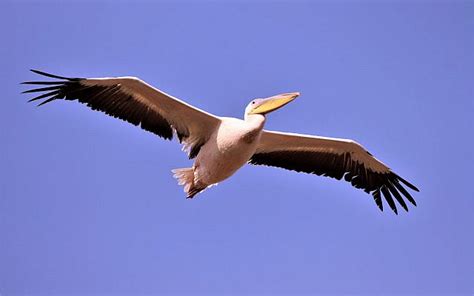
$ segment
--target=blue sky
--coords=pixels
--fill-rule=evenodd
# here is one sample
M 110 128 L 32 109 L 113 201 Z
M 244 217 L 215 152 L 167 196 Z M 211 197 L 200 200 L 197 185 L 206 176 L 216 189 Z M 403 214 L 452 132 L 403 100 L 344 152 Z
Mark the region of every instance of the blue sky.
M 474 2 L 448 1 L 247 2 L 110 3 L 8 2 L 0 3 L 0 18 L 2 79 L 0 196 L 0 295 L 43 294 L 321 294 L 334 293 L 387 294 L 408 293 L 473 294 L 474 287 L 472 155 L 474 75 Z M 241 117 L 250 99 L 299 90 L 303 96 L 268 117 L 266 128 L 270 129 L 356 139 L 398 173 L 422 189 L 415 197 L 419 206 L 397 216 L 389 211 L 380 212 L 370 196 L 343 182 L 271 168 L 246 166 L 230 179 L 188 201 L 169 170 L 192 165 L 176 142 L 168 142 L 137 128 L 74 103 L 59 102 L 39 108 L 27 103 L 19 82 L 38 78 L 27 69 L 35 68 L 67 76 L 96 77 L 134 75 L 194 105 L 218 115 Z

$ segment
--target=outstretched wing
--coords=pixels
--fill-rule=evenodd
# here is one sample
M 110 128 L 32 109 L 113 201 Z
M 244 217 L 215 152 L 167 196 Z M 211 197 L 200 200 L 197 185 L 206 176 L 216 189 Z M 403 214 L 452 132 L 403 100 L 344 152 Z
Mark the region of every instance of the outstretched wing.
M 181 143 L 183 143 L 190 158 L 196 157 L 200 149 L 220 123 L 220 118 L 192 106 L 153 87 L 138 78 L 130 77 L 104 78 L 69 78 L 50 74 L 36 70 L 31 70 L 32 72 L 55 79 L 51 81 L 27 81 L 22 84 L 41 85 L 45 87 L 28 90 L 23 93 L 42 93 L 29 101 L 43 100 L 38 106 L 60 99 L 69 100 L 77 100 L 94 110 L 98 110 L 136 125 L 165 139 L 171 140 L 175 131 Z
M 291 170 L 335 178 L 339 180 L 343 178 L 357 188 L 363 189 L 366 193 L 371 193 L 378 207 L 383 211 L 382 194 L 393 211 L 397 214 L 397 208 L 392 196 L 396 199 L 401 206 L 408 212 L 408 208 L 403 197 L 416 206 L 416 202 L 403 186 L 404 185 L 415 191 L 419 191 L 416 187 L 393 172 L 384 164 L 375 158 L 359 144 L 351 140 L 321 137 L 297 134 L 268 131 L 263 131 L 260 143 L 256 152 L 249 161 L 251 164 L 273 166 Z

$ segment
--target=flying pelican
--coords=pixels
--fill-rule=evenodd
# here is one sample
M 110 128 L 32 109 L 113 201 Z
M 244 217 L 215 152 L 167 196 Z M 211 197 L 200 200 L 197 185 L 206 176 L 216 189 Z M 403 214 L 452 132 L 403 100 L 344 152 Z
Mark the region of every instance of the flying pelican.
M 201 191 L 228 178 L 245 164 L 272 166 L 302 172 L 335 178 L 339 180 L 343 178 L 355 187 L 371 193 L 378 207 L 383 211 L 382 196 L 397 215 L 397 208 L 393 198 L 408 212 L 408 208 L 403 197 L 416 206 L 416 202 L 403 185 L 415 191 L 419 191 L 416 187 L 395 173 L 383 163 L 371 155 L 363 146 L 351 140 L 263 130 L 267 114 L 289 103 L 299 96 L 298 92 L 286 93 L 263 99 L 254 99 L 245 107 L 244 120 L 233 118 L 216 116 L 192 106 L 134 77 L 98 78 L 70 78 L 54 75 L 36 70 L 30 71 L 54 79 L 50 81 L 28 81 L 21 84 L 42 85 L 46 87 L 27 90 L 22 93 L 42 93 L 28 102 L 44 99 L 38 106 L 58 99 L 77 100 L 91 108 L 136 125 L 165 139 L 170 140 L 176 135 L 190 159 L 196 159 L 192 167 L 171 170 L 179 184 L 183 186 L 188 198 L 192 198 Z

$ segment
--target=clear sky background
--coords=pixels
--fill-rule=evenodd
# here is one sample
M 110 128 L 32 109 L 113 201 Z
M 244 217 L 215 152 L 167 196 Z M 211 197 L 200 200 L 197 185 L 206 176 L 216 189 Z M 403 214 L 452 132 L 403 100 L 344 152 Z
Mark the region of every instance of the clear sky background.
M 474 290 L 473 180 L 474 8 L 473 1 L 307 2 L 143 3 L 120 3 L 1 2 L 0 7 L 1 64 L 0 227 L 0 295 L 43 294 L 226 294 L 409 293 L 472 294 Z M 189 201 L 172 177 L 171 169 L 192 165 L 176 142 L 168 142 L 131 125 L 71 102 L 57 102 L 38 108 L 28 103 L 19 82 L 39 78 L 27 69 L 35 68 L 67 76 L 93 77 L 131 75 L 139 77 L 173 95 L 217 115 L 240 117 L 250 99 L 299 90 L 302 97 L 269 116 L 266 127 L 270 129 L 356 139 L 403 177 L 415 183 L 422 191 L 414 195 L 419 205 L 396 216 L 389 209 L 381 213 L 370 196 L 344 182 L 272 168 L 246 166 L 231 178 Z

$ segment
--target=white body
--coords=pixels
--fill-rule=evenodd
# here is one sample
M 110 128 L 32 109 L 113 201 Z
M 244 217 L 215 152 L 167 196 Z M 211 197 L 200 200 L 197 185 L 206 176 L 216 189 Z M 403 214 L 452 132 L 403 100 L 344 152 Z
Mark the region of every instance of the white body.
M 218 128 L 214 131 L 209 140 L 201 148 L 193 167 L 194 173 L 194 181 L 197 186 L 202 187 L 213 185 L 226 179 L 232 175 L 240 168 L 247 163 L 256 150 L 259 143 L 265 121 L 265 117 L 261 115 L 255 115 L 246 117 L 246 120 L 225 117 L 221 119 L 221 123 Z

